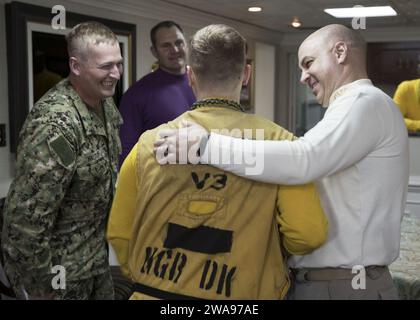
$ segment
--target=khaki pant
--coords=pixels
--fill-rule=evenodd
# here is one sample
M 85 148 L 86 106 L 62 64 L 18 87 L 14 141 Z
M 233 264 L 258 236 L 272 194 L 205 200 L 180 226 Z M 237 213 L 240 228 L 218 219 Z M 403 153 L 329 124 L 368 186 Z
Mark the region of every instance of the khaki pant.
M 295 300 L 399 300 L 398 293 L 387 267 L 366 267 L 365 272 L 365 288 L 361 288 L 360 274 L 352 274 L 350 269 L 296 269 L 292 271 L 293 279 L 291 288 L 286 299 Z M 327 277 L 330 273 L 331 277 Z

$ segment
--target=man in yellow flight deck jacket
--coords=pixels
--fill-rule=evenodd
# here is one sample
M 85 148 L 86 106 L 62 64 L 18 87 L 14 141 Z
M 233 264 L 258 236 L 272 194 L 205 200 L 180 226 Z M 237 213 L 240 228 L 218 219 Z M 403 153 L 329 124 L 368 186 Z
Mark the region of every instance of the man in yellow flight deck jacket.
M 247 180 L 208 166 L 178 165 L 160 166 L 155 158 L 153 146 L 156 136 L 162 129 L 179 127 L 181 120 L 194 120 L 209 129 L 229 129 L 232 134 L 246 134 L 246 129 L 251 129 L 255 139 L 256 129 L 264 129 L 264 139 L 293 139 L 293 135 L 270 121 L 244 112 L 238 103 L 242 84 L 249 80 L 250 68 L 246 63 L 246 44 L 242 36 L 234 29 L 223 25 L 212 25 L 198 31 L 191 41 L 189 79 L 198 100 L 191 109 L 173 121 L 144 133 L 126 159 L 122 166 L 108 226 L 108 239 L 115 251 L 122 269 L 136 284 L 132 299 L 282 299 L 287 292 L 290 284 L 284 256 L 288 254 L 305 254 L 315 249 L 325 241 L 328 223 L 321 207 L 317 192 L 312 184 L 293 186 L 280 186 Z

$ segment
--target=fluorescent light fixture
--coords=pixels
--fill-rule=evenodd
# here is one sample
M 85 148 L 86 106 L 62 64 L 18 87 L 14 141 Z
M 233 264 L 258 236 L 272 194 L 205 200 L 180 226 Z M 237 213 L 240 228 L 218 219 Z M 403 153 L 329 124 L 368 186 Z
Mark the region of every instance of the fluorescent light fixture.
M 262 8 L 260 7 L 249 7 L 248 10 L 250 12 L 261 12 L 262 10 Z
M 324 9 L 325 12 L 337 18 L 342 18 L 365 17 L 371 17 L 392 16 L 396 16 L 397 14 L 395 10 L 390 6 L 378 6 L 370 7 L 356 6 L 351 8 L 332 8 Z

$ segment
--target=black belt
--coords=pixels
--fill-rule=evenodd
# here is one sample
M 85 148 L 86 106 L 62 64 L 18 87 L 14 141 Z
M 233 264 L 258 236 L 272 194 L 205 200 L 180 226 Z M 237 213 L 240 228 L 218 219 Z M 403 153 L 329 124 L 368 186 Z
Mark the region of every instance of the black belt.
M 134 291 L 159 299 L 166 300 L 206 300 L 204 299 L 195 297 L 176 293 L 166 291 L 151 287 L 139 283 L 135 283 L 134 286 Z

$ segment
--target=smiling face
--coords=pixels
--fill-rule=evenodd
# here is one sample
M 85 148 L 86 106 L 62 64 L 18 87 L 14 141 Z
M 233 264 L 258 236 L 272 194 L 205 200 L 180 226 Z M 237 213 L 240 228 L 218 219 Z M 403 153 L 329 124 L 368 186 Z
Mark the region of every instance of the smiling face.
M 340 70 L 338 68 L 338 64 L 332 50 L 327 41 L 323 41 L 318 36 L 313 38 L 309 38 L 303 42 L 298 51 L 299 62 L 299 66 L 302 72 L 300 82 L 307 85 L 312 91 L 315 96 L 318 103 L 327 108 L 332 93 L 339 87 L 336 80 L 338 78 Z
M 159 67 L 168 72 L 174 74 L 184 74 L 186 70 L 186 45 L 184 36 L 180 30 L 175 26 L 168 27 L 162 27 L 157 30 L 155 36 L 155 45 L 151 49 L 152 53 L 159 62 Z
M 123 68 L 123 59 L 120 52 L 120 48 L 118 43 L 103 42 L 96 45 L 90 44 L 88 46 L 86 56 L 88 58 L 82 60 L 80 64 L 80 72 L 79 77 L 81 88 L 84 92 L 85 96 L 89 96 L 89 101 L 99 101 L 103 99 L 114 95 L 116 85 L 121 76 Z

